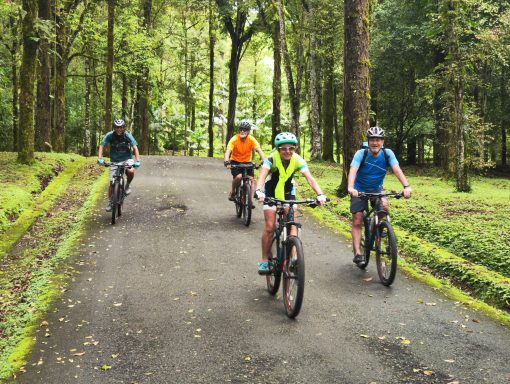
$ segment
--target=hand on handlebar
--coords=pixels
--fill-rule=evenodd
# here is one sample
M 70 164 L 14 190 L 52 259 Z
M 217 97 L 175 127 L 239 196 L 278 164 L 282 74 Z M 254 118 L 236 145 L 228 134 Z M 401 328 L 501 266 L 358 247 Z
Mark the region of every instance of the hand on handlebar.
M 256 190 L 255 192 L 255 196 L 259 202 L 263 203 L 266 197 L 265 193 L 260 190 Z
M 140 161 L 136 161 L 133 163 L 133 167 L 135 168 L 139 168 L 141 165 Z
M 329 202 L 329 200 L 326 195 L 322 194 L 318 195 L 316 199 L 322 207 L 323 206 L 325 205 L 328 200 Z
M 358 190 L 357 190 L 353 188 L 348 188 L 348 193 L 353 197 L 359 197 L 359 193 Z
M 227 160 L 228 161 L 224 161 L 224 165 L 226 168 L 230 168 L 231 166 L 231 162 Z

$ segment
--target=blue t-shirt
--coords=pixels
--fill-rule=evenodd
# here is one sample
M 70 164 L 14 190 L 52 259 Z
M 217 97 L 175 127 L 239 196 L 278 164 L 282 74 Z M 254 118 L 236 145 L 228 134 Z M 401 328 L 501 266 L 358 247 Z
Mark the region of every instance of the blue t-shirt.
M 389 149 L 385 149 L 388 156 L 389 165 L 387 164 L 383 150 L 381 149 L 376 157 L 372 156 L 370 150 L 368 153 L 364 165 L 361 169 L 359 168 L 361 163 L 365 149 L 360 149 L 355 154 L 350 165 L 358 168 L 355 180 L 354 187 L 357 191 L 364 192 L 377 191 L 382 189 L 384 178 L 387 172 L 387 166 L 392 167 L 399 164 L 393 151 Z
M 127 132 L 120 136 L 113 131 L 111 131 L 105 135 L 100 144 L 100 145 L 104 147 L 108 144 L 110 144 L 110 160 L 113 162 L 120 162 L 125 161 L 132 158 L 132 147 L 137 146 L 137 142 L 131 134 Z

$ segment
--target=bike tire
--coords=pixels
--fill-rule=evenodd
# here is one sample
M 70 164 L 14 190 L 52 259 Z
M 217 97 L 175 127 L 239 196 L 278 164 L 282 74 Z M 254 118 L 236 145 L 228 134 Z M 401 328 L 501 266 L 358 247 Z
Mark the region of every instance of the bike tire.
M 122 214 L 122 209 L 124 198 L 124 186 L 120 184 L 118 194 L 118 198 L 117 211 L 118 209 L 117 215 L 119 218 Z
M 371 248 L 370 239 L 371 236 L 368 218 L 364 217 L 363 220 L 363 226 L 361 234 L 361 244 L 360 248 L 363 255 L 365 259 L 365 263 L 357 263 L 356 265 L 361 269 L 366 269 L 369 263 L 370 259 Z
M 249 183 L 248 183 L 244 185 L 243 192 L 244 195 L 243 200 L 244 200 L 243 207 L 243 219 L 245 226 L 249 226 L 251 221 L 252 211 L 252 196 L 251 187 Z
M 118 199 L 120 186 L 118 182 L 114 182 L 113 186 L 112 187 L 112 199 L 111 204 L 112 202 L 111 219 L 111 224 L 114 225 L 118 216 L 118 209 L 119 201 Z
M 278 262 L 281 251 L 280 244 L 278 239 L 275 235 L 272 241 L 270 253 L 268 256 L 268 262 L 271 270 L 271 274 L 266 275 L 267 289 L 270 294 L 274 296 L 277 293 L 280 286 L 282 273 L 281 268 Z
M 286 258 L 283 263 L 282 271 L 283 283 L 283 299 L 286 313 L 289 318 L 294 318 L 299 314 L 302 304 L 304 294 L 305 274 L 304 254 L 301 240 L 295 236 L 290 236 L 287 240 L 287 249 Z
M 378 227 L 376 243 L 376 262 L 378 274 L 382 284 L 388 286 L 392 284 L 396 276 L 398 252 L 396 238 L 394 231 L 390 222 L 386 221 L 382 221 Z
M 242 197 L 241 192 L 242 189 L 240 185 L 236 190 L 235 193 L 235 204 L 236 214 L 237 218 L 240 218 L 242 216 L 243 210 L 242 202 L 241 197 Z

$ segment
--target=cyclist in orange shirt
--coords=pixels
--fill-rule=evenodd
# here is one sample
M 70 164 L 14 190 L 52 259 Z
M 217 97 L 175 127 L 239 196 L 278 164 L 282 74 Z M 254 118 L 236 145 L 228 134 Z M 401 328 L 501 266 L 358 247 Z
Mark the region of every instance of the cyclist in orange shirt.
M 239 133 L 231 138 L 227 146 L 224 158 L 224 166 L 229 169 L 231 165 L 243 163 L 248 163 L 252 162 L 252 150 L 256 150 L 262 162 L 265 160 L 265 156 L 257 140 L 250 134 L 251 128 L 251 124 L 247 121 L 241 121 L 238 127 Z M 242 169 L 231 169 L 231 173 L 233 177 L 231 190 L 229 196 L 229 200 L 233 201 L 236 188 L 240 185 L 242 177 Z M 253 179 L 254 173 L 252 168 L 248 172 L 253 192 Z

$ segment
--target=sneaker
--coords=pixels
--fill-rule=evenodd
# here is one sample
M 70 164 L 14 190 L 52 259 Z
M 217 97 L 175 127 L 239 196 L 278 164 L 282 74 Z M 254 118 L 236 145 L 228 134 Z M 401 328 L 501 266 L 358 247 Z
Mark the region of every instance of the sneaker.
M 265 275 L 270 274 L 270 272 L 269 265 L 267 261 L 261 261 L 263 262 L 259 262 L 258 269 L 258 273 L 261 275 Z
M 355 255 L 353 259 L 353 262 L 357 264 L 359 264 L 363 262 L 363 260 L 362 255 Z
M 126 194 L 124 195 L 129 195 L 131 193 L 131 189 L 129 184 L 127 184 L 124 192 Z
M 231 191 L 229 194 L 228 200 L 231 201 L 235 201 L 235 197 L 233 193 Z
M 112 210 L 112 205 L 111 201 L 110 201 L 105 209 L 107 212 L 113 211 Z

